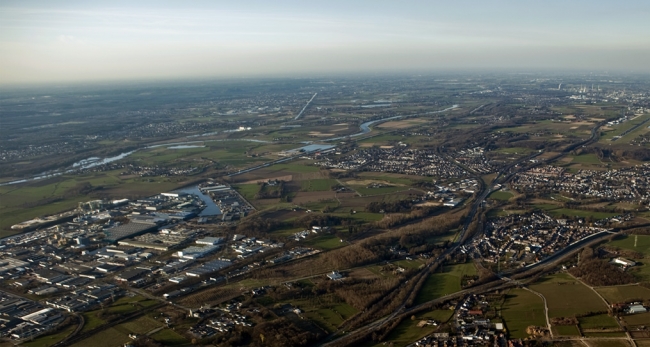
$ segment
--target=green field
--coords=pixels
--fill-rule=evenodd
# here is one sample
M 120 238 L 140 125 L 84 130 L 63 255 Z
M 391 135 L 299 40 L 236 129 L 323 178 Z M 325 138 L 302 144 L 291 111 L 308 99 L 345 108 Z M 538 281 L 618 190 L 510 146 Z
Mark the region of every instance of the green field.
M 506 201 L 507 201 L 514 196 L 512 193 L 505 191 L 499 190 L 491 193 L 488 197 L 489 198 L 497 200 Z
M 76 327 L 75 325 L 72 325 L 54 334 L 50 334 L 38 337 L 33 340 L 22 343 L 21 346 L 30 347 L 47 347 L 51 346 L 65 338 L 74 331 Z
M 446 295 L 454 293 L 461 290 L 461 279 L 463 275 L 476 275 L 477 271 L 473 263 L 468 263 L 464 264 L 461 264 L 449 266 L 444 266 L 442 272 L 437 272 L 429 276 L 417 296 L 415 304 L 420 304 Z
M 293 164 L 277 164 L 272 166 L 274 170 L 283 171 L 293 172 L 298 173 L 306 173 L 317 172 L 320 170 L 319 167 L 315 166 L 308 165 L 296 163 L 291 163 Z
M 650 281 L 650 265 L 647 260 L 650 255 L 650 235 L 627 235 L 623 238 L 617 239 L 609 243 L 612 246 L 630 250 L 644 254 L 644 259 L 634 259 L 638 265 L 626 270 L 636 277 L 639 281 Z M 636 239 L 636 247 L 634 246 Z
M 533 149 L 521 147 L 511 147 L 509 148 L 500 148 L 494 151 L 494 152 L 506 154 L 510 154 L 527 155 L 532 153 L 536 151 Z
M 338 182 L 334 179 L 310 179 L 312 180 L 301 181 L 301 191 L 330 191 L 332 186 L 335 186 Z
M 325 330 L 332 332 L 336 331 L 336 330 L 341 323 L 358 312 L 358 310 L 351 306 L 343 302 L 336 302 L 337 298 L 338 297 L 331 296 L 327 297 L 303 299 L 298 299 L 291 301 L 291 304 L 301 309 L 306 317 L 314 321 Z M 336 300 L 333 302 L 324 304 L 323 302 L 332 299 Z
M 508 329 L 509 336 L 512 338 L 525 338 L 529 336 L 526 332 L 526 328 L 531 325 L 538 326 L 547 326 L 544 309 L 543 300 L 538 296 L 530 292 L 523 289 L 513 289 L 507 293 L 505 301 L 501 309 L 501 313 Z
M 572 317 L 579 314 L 584 314 L 590 312 L 606 311 L 607 307 L 599 297 L 590 289 L 576 280 L 568 274 L 563 273 L 559 273 L 554 275 L 544 277 L 538 282 L 530 286 L 531 289 L 540 293 L 546 298 L 549 311 L 549 317 Z
M 650 256 L 650 235 L 626 235 L 619 239 L 619 238 L 609 243 L 612 246 L 635 251 Z M 635 238 L 636 240 L 636 248 L 635 245 Z
M 178 346 L 185 345 L 189 343 L 189 341 L 179 334 L 174 331 L 170 329 L 164 329 L 151 335 L 152 338 L 157 341 L 163 343 L 164 346 Z
M 650 300 L 650 289 L 648 288 L 637 285 L 630 286 L 618 286 L 602 287 L 596 288 L 600 295 L 604 297 L 609 303 L 621 303 L 634 301 L 639 300 L 643 301 L 646 300 Z
M 369 188 L 365 186 L 360 186 L 356 185 L 350 187 L 360 194 L 364 196 L 368 196 L 381 195 L 388 194 L 396 192 L 409 190 L 409 187 L 399 186 L 388 186 L 373 188 Z
M 430 326 L 418 327 L 417 324 L 422 320 L 432 319 L 440 323 L 448 322 L 454 312 L 450 310 L 434 310 L 421 315 L 416 315 L 414 320 L 408 319 L 404 319 L 395 329 L 390 332 L 385 341 L 390 343 L 394 346 L 406 346 L 431 333 L 437 330 L 438 326 Z M 375 346 L 386 346 L 382 343 Z
M 233 185 L 233 189 L 234 187 L 240 195 L 241 194 L 246 200 L 250 202 L 254 200 L 255 199 L 255 195 L 259 192 L 260 188 L 260 185 L 256 183 L 253 183 L 249 184 L 241 184 Z
M 579 336 L 580 334 L 579 330 L 577 326 L 570 325 L 570 326 L 552 326 L 553 334 L 556 336 Z
M 81 331 L 81 332 L 85 332 L 93 329 L 106 323 L 106 321 L 102 319 L 97 317 L 97 315 L 100 311 L 98 309 L 97 311 L 93 311 L 85 312 L 82 314 L 84 318 L 85 323 Z
M 614 318 L 606 314 L 602 314 L 598 315 L 579 318 L 580 327 L 583 329 L 616 329 L 620 327 Z
M 558 205 L 550 204 L 535 204 L 534 207 L 544 210 L 552 216 L 558 218 L 564 216 L 573 217 L 592 218 L 596 220 L 612 217 L 618 215 L 617 213 L 601 212 L 572 209 L 562 208 Z
M 306 243 L 311 246 L 325 250 L 336 249 L 348 244 L 345 242 L 341 242 L 340 238 L 335 235 L 329 234 L 324 234 L 307 240 Z
M 113 327 L 101 331 L 94 335 L 77 343 L 72 345 L 74 347 L 85 347 L 89 346 L 98 347 L 113 347 L 121 345 L 132 340 L 128 337 L 128 333 L 121 332 L 121 331 Z
M 630 326 L 645 325 L 645 326 L 650 325 L 650 312 L 645 312 L 647 313 L 642 313 L 630 315 L 623 316 L 622 319 L 626 324 Z
M 95 199 L 95 197 L 79 193 L 79 187 L 87 183 L 103 195 L 118 198 L 129 198 L 147 196 L 175 189 L 186 185 L 187 178 L 182 177 L 164 178 L 155 177 L 149 178 L 126 178 L 119 175 L 120 170 L 107 172 L 73 176 L 66 175 L 22 184 L 0 187 L 0 237 L 18 233 L 14 230 L 10 230 L 9 226 L 40 216 L 53 214 L 73 209 L 81 202 Z
M 572 163 L 583 164 L 601 164 L 601 162 L 599 158 L 594 154 L 581 154 L 583 155 L 574 156 L 572 162 Z

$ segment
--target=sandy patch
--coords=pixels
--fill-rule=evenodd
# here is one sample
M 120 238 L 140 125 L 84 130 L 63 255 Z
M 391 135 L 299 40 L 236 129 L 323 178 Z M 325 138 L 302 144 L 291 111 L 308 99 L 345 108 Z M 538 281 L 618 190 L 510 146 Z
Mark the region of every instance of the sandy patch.
M 292 203 L 299 204 L 301 203 L 316 202 L 323 200 L 335 199 L 337 193 L 333 191 L 319 191 L 317 192 L 298 192 L 294 198 L 292 199 Z
M 345 182 L 346 184 L 355 185 L 361 185 L 366 186 L 374 183 L 379 184 L 381 184 L 389 186 L 406 186 L 402 184 L 397 184 L 382 180 L 372 180 L 368 179 L 364 180 L 358 179 L 353 179 L 355 180 L 350 180 Z
M 253 184 L 267 182 L 270 180 L 275 180 L 289 182 L 293 180 L 293 175 L 286 175 L 282 176 L 272 177 L 262 179 L 250 180 L 245 182 L 239 183 L 242 184 Z
M 411 120 L 391 121 L 387 122 L 377 125 L 378 128 L 398 128 L 396 129 L 406 128 L 420 124 L 426 122 L 426 120 L 420 119 L 409 119 Z
M 424 202 L 416 204 L 418 206 L 439 206 L 443 204 L 441 202 L 427 201 L 425 202 Z
M 315 131 L 312 131 L 307 134 L 311 136 L 324 137 L 329 137 L 335 135 L 332 133 L 323 133 Z

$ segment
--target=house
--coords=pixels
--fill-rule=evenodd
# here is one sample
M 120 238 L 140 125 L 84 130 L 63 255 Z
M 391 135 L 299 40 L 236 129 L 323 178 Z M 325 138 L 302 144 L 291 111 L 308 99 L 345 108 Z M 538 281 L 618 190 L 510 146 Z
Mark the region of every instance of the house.
M 327 275 L 327 277 L 331 280 L 338 280 L 343 278 L 343 275 L 335 271 L 331 271 L 333 272 Z
M 635 305 L 631 305 L 628 309 L 628 313 L 631 314 L 639 313 L 643 313 L 647 312 L 647 310 L 643 305 L 637 304 Z
M 631 267 L 636 265 L 636 262 L 620 257 L 616 258 L 612 261 L 616 264 L 621 265 L 625 267 Z

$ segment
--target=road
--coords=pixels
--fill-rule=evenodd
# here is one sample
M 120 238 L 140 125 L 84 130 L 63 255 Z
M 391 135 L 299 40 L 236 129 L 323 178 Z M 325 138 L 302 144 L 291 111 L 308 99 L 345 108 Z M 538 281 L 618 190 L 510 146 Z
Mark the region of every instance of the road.
M 566 155 L 579 146 L 584 146 L 598 139 L 598 130 L 602 123 L 598 123 L 592 130 L 589 138 L 567 147 L 559 154 L 551 158 L 541 161 L 537 161 L 527 166 L 521 165 L 542 154 L 540 152 L 521 158 L 498 171 L 495 178 L 488 187 L 482 186 L 482 190 L 478 193 L 466 218 L 465 223 L 458 236 L 457 241 L 424 269 L 422 276 L 428 276 L 433 265 L 440 266 L 448 255 L 455 253 L 467 240 L 467 232 L 472 222 L 481 208 L 482 203 L 493 190 L 496 184 L 505 184 L 517 173 L 538 165 L 550 163 Z M 382 326 L 386 323 L 392 321 L 395 317 L 413 312 L 424 305 L 428 305 L 428 303 L 406 309 L 406 302 L 412 293 L 408 293 L 404 302 L 395 310 L 387 316 L 358 328 L 346 335 L 325 343 L 321 346 L 328 346 L 343 339 L 348 339 L 360 334 L 366 334 Z M 597 242 L 611 234 L 596 237 L 588 237 L 573 244 L 550 257 L 517 272 L 531 273 L 538 268 L 551 267 L 556 266 L 558 261 L 571 255 L 583 246 Z M 435 300 L 433 301 L 444 300 L 471 292 L 476 292 L 476 287 L 466 290 L 460 291 Z M 337 331 L 331 337 L 341 331 Z
M 307 108 L 313 100 L 314 100 L 318 93 L 315 93 L 307 103 L 302 109 L 299 113 L 294 119 L 294 120 L 298 120 L 302 115 Z

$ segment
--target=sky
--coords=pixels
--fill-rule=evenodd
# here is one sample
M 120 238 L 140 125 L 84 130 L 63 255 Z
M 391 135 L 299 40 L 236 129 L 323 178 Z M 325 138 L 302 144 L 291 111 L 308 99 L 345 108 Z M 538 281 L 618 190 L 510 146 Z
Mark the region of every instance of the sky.
M 332 74 L 385 73 L 474 70 L 581 70 L 639 72 L 650 73 L 650 0 L 503 1 L 469 0 L 390 1 L 374 0 L 282 1 L 116 1 L 55 1 L 3 0 L 0 4 L 0 85 L 36 83 L 90 81 L 294 76 L 305 77 Z

